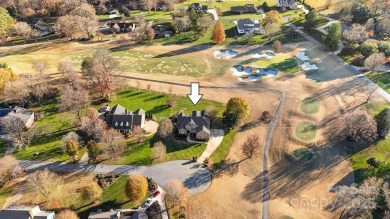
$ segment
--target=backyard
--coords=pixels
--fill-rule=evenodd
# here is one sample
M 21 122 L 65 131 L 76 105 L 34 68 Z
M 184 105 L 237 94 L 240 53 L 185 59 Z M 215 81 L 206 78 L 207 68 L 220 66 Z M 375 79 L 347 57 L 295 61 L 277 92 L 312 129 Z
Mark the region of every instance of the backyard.
M 19 159 L 43 160 L 58 161 L 69 161 L 72 159 L 65 154 L 60 146 L 62 137 L 71 131 L 77 131 L 77 127 L 75 127 L 75 114 L 71 112 L 58 112 L 54 100 L 45 105 L 37 108 L 36 111 L 45 111 L 45 118 L 36 122 L 35 126 L 40 127 L 45 127 L 47 134 L 34 138 L 30 146 L 23 150 L 15 152 L 14 156 Z M 219 111 L 219 115 L 221 115 L 225 107 L 220 103 L 202 99 L 195 107 L 187 97 L 173 95 L 175 102 L 175 106 L 170 108 L 167 104 L 168 98 L 168 94 L 153 92 L 149 92 L 145 90 L 137 90 L 133 88 L 129 89 L 118 93 L 114 99 L 109 104 L 112 106 L 116 104 L 120 104 L 130 110 L 135 110 L 141 108 L 150 113 L 158 120 L 164 118 L 173 116 L 180 112 L 190 113 L 194 110 L 203 110 L 209 106 L 213 106 Z M 149 136 L 143 143 L 129 142 L 130 147 L 127 150 L 124 157 L 112 163 L 129 164 L 150 164 L 152 157 L 149 141 L 152 140 Z M 167 160 L 180 159 L 189 159 L 193 156 L 200 155 L 203 151 L 206 145 L 195 146 L 186 148 L 182 145 L 173 144 L 173 142 L 167 142 L 168 152 Z M 84 146 L 78 154 L 80 159 L 87 150 Z M 94 105 L 98 108 L 102 105 Z

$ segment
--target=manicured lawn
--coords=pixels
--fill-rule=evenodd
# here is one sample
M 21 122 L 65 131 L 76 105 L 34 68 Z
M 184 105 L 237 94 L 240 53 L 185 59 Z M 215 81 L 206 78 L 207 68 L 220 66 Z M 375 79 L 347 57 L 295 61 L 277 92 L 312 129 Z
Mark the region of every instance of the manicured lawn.
M 111 209 L 127 209 L 139 205 L 145 201 L 150 194 L 149 191 L 147 194 L 141 201 L 137 202 L 130 202 L 128 198 L 126 197 L 125 190 L 127 179 L 130 177 L 127 175 L 122 175 L 119 179 L 106 189 L 103 192 L 100 204 L 97 206 L 91 208 L 79 210 L 79 216 L 82 218 L 87 218 L 90 212 L 96 212 L 98 208 L 104 211 L 108 211 Z
M 217 164 L 226 159 L 227 155 L 228 155 L 234 139 L 235 133 L 236 135 L 237 130 L 232 130 L 224 136 L 223 140 L 214 153 L 210 157 L 214 164 Z
M 47 134 L 33 139 L 29 147 L 23 150 L 19 151 L 15 151 L 14 156 L 19 159 L 38 160 L 63 161 L 70 161 L 71 159 L 68 155 L 64 154 L 64 153 L 60 146 L 61 140 L 67 133 L 71 131 L 75 131 L 76 129 L 70 120 L 75 117 L 72 113 L 68 112 L 57 112 L 54 101 L 36 109 L 38 111 L 45 111 L 45 118 L 41 120 L 36 122 L 35 126 L 40 127 L 45 127 L 45 131 L 47 131 Z M 79 154 L 82 156 L 82 153 Z
M 173 97 L 176 103 L 174 107 L 169 107 L 167 103 L 169 95 L 164 93 L 150 92 L 143 90 L 137 90 L 131 87 L 130 89 L 119 92 L 116 97 L 109 104 L 111 105 L 120 104 L 130 110 L 135 110 L 139 108 L 143 109 L 147 112 L 153 114 L 153 116 L 159 120 L 163 118 L 172 116 L 182 111 L 190 113 L 194 110 L 204 110 L 208 106 L 214 106 L 222 113 L 224 106 L 220 103 L 206 100 L 207 96 L 204 96 L 195 107 L 192 102 L 187 97 L 174 95 Z
M 301 140 L 305 141 L 309 141 L 313 140 L 316 136 L 316 132 L 317 128 L 315 124 L 311 122 L 307 121 L 302 121 L 304 122 L 299 122 L 296 128 L 296 132 L 295 133 L 297 137 Z
M 255 62 L 256 65 L 262 68 L 274 68 L 287 74 L 293 74 L 301 70 L 299 68 L 296 61 L 294 58 L 278 57 L 274 57 L 276 58 L 266 59 L 261 59 Z
M 350 156 L 350 160 L 354 170 L 355 182 L 360 182 L 369 177 L 374 176 L 382 177 L 385 175 L 389 175 L 390 171 L 390 164 L 389 160 L 390 156 L 390 139 L 381 140 L 370 147 Z M 369 168 L 367 164 L 367 160 L 372 157 L 377 158 L 380 162 L 380 166 L 376 168 Z M 382 163 L 387 159 L 388 163 Z
M 200 156 L 204 151 L 207 145 L 208 144 L 181 144 L 176 142 L 171 139 L 161 139 L 157 135 L 153 136 L 146 137 L 143 141 L 139 143 L 135 141 L 130 141 L 128 144 L 128 148 L 120 159 L 116 160 L 108 160 L 103 163 L 113 164 L 140 165 L 148 165 L 157 164 L 158 162 L 153 159 L 152 145 L 158 141 L 162 141 L 166 146 L 166 155 L 165 159 L 160 161 L 163 162 L 173 160 L 183 160 L 192 159 L 193 156 Z
M 8 146 L 5 140 L 0 138 L 0 158 L 4 156 L 6 151 L 8 147 Z
M 318 112 L 320 108 L 320 104 L 319 100 L 311 97 L 308 97 L 303 100 L 300 106 L 301 111 L 305 113 L 306 114 L 314 114 Z
M 146 12 L 148 11 L 143 11 L 135 10 L 131 12 L 131 16 L 134 16 L 136 18 L 140 16 L 141 14 L 144 18 L 149 19 L 172 19 L 171 13 L 166 11 L 150 11 L 150 13 Z
M 380 73 L 369 73 L 365 75 L 371 80 L 377 84 L 382 88 L 388 92 L 390 93 L 390 73 L 382 72 Z

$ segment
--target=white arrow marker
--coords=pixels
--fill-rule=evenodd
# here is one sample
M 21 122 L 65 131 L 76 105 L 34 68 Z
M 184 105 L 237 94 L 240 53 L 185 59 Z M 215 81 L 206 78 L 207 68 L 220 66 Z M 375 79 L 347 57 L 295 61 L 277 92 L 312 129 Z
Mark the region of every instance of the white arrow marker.
M 191 93 L 188 95 L 187 95 L 189 99 L 193 102 L 194 105 L 198 105 L 197 104 L 200 100 L 202 98 L 203 94 L 199 94 L 200 90 L 200 86 L 198 82 L 194 82 L 192 83 L 191 84 Z

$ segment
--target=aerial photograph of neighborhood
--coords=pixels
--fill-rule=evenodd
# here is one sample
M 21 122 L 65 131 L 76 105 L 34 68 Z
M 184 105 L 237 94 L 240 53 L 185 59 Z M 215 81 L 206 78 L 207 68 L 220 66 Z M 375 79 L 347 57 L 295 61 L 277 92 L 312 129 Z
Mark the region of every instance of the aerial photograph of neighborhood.
M 390 0 L 0 0 L 0 219 L 390 219 Z

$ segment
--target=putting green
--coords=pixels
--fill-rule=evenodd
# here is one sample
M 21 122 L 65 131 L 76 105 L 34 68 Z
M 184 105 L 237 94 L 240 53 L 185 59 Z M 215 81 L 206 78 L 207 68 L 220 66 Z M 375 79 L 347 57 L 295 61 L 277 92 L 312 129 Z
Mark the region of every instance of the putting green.
M 299 123 L 298 122 L 295 133 L 297 137 L 301 140 L 305 141 L 309 141 L 313 140 L 316 136 L 317 127 L 316 126 L 314 123 L 308 121 L 304 121 Z
M 306 114 L 314 114 L 318 112 L 320 108 L 320 103 L 318 99 L 310 97 L 306 97 L 302 102 L 300 106 L 301 111 L 305 113 Z

